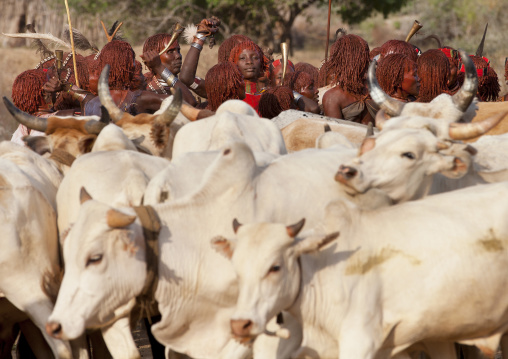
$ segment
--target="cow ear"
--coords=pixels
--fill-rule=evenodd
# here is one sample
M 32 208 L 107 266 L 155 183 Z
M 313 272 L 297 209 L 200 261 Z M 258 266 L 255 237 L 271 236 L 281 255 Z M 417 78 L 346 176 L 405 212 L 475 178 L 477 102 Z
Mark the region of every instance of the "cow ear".
M 137 216 L 131 216 L 123 213 L 114 209 L 109 209 L 106 215 L 107 219 L 107 225 L 112 228 L 121 228 L 126 227 L 133 223 L 135 221 L 136 217 Z
M 378 111 L 375 118 L 375 123 L 376 127 L 380 130 L 382 130 L 384 125 L 391 117 L 382 109 Z
M 222 236 L 217 236 L 211 239 L 211 244 L 212 248 L 225 257 L 229 259 L 231 259 L 233 254 L 235 245 L 234 242 Z
M 48 137 L 44 136 L 26 136 L 22 138 L 27 147 L 31 148 L 32 150 L 40 155 L 42 155 L 47 152 L 51 152 L 51 150 Z
M 314 236 L 308 237 L 302 240 L 297 242 L 291 247 L 295 256 L 298 257 L 303 254 L 308 253 L 314 252 L 319 250 L 326 245 L 339 237 L 339 232 L 334 232 L 324 236 Z
M 232 222 L 234 233 L 236 234 L 238 230 L 242 225 L 237 219 L 238 218 L 234 218 L 233 223 Z
M 91 152 L 94 144 L 97 137 L 96 135 L 87 135 L 85 136 L 79 140 L 78 145 L 79 150 L 82 154 Z
M 80 194 L 80 204 L 82 204 L 87 201 L 92 199 L 92 198 L 89 193 L 88 193 L 84 187 L 81 187 Z
M 368 137 L 364 139 L 362 143 L 359 151 L 359 155 L 361 155 L 371 150 L 375 147 L 375 138 L 371 137 Z

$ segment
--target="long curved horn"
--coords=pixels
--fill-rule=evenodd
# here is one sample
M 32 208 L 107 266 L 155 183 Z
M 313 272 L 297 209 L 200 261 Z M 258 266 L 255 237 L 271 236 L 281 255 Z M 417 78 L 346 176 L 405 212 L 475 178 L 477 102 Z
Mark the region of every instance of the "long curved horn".
M 94 120 L 89 120 L 85 123 L 84 127 L 86 131 L 90 134 L 93 134 L 98 135 L 107 124 L 103 122 Z
M 181 91 L 178 87 L 174 92 L 172 102 L 164 112 L 158 116 L 157 120 L 163 123 L 167 126 L 169 126 L 176 117 L 180 111 L 180 109 L 182 105 L 182 93 Z
M 398 116 L 402 111 L 405 103 L 396 100 L 387 95 L 380 86 L 377 80 L 376 75 L 376 71 L 377 61 L 374 60 L 370 63 L 368 73 L 369 87 L 371 98 L 375 101 L 378 106 L 385 111 L 385 113 L 391 116 Z
M 280 44 L 282 55 L 283 67 L 283 71 L 282 75 L 281 84 L 282 86 L 284 83 L 284 79 L 287 71 L 288 59 L 288 46 L 286 42 L 284 42 Z
M 413 35 L 417 33 L 423 26 L 419 21 L 415 20 L 412 27 L 405 40 L 405 42 L 409 42 Z
M 7 97 L 3 96 L 3 100 L 5 105 L 10 113 L 15 118 L 17 122 L 31 129 L 42 132 L 45 132 L 47 128 L 47 119 L 34 116 L 22 111 L 15 106 Z
M 488 23 L 487 22 L 485 29 L 484 28 L 484 33 L 481 41 L 475 55 L 481 57 L 483 56 L 483 51 L 486 35 L 488 27 Z
M 184 29 L 184 27 L 177 22 L 174 27 L 172 36 L 171 36 L 170 40 L 166 46 L 161 52 L 160 50 L 159 56 L 160 56 L 166 52 L 179 37 L 183 31 Z
M 119 109 L 113 99 L 110 93 L 109 88 L 109 76 L 110 66 L 108 63 L 103 69 L 100 76 L 98 84 L 98 92 L 101 103 L 107 110 L 109 113 L 113 123 L 115 123 L 120 120 L 123 116 L 124 112 Z
M 480 136 L 484 134 L 497 125 L 508 113 L 508 111 L 504 111 L 506 112 L 499 113 L 484 120 L 480 122 L 466 123 L 451 123 L 449 127 L 449 135 L 451 139 L 460 140 L 465 140 L 474 138 Z
M 466 71 L 464 82 L 462 86 L 456 94 L 452 96 L 452 100 L 454 104 L 460 111 L 465 112 L 473 100 L 477 92 L 478 86 L 478 77 L 476 69 L 474 64 L 471 58 L 467 55 L 465 51 L 459 50 L 462 59 L 462 63 L 464 64 Z

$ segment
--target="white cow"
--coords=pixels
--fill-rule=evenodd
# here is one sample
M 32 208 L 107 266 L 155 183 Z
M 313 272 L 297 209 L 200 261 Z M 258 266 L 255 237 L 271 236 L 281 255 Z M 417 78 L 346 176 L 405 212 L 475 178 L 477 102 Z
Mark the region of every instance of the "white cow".
M 74 163 L 62 181 L 56 197 L 58 206 L 58 227 L 61 235 L 66 233 L 71 225 L 76 219 L 80 208 L 79 195 L 81 187 L 85 186 L 91 195 L 105 203 L 117 206 L 136 206 L 142 204 L 145 190 L 147 185 L 152 178 L 171 163 L 167 159 L 133 151 L 124 150 L 94 152 L 80 156 Z
M 454 358 L 452 342 L 475 345 L 491 357 L 496 351 L 501 337 L 508 328 L 508 296 L 505 289 L 508 284 L 505 269 L 508 264 L 508 201 L 508 182 L 464 189 L 386 208 L 370 211 L 361 210 L 345 200 L 329 204 L 326 227 L 328 235 L 294 239 L 303 223 L 287 227 L 281 224 L 236 224 L 237 240 L 214 238 L 213 247 L 231 259 L 241 284 L 237 308 L 231 322 L 233 332 L 242 341 L 250 340 L 263 331 L 266 321 L 282 310 L 288 310 L 302 322 L 304 333 L 302 346 L 297 356 L 362 359 L 395 357 L 417 342 L 427 343 L 435 348 L 441 346 L 438 358 Z
M 27 148 L 4 140 L 0 145 L 0 221 L 3 234 L 0 255 L 0 290 L 11 303 L 26 314 L 43 333 L 55 357 L 62 358 L 71 358 L 71 349 L 69 343 L 55 339 L 46 334 L 44 330 L 46 321 L 53 308 L 51 289 L 42 284 L 49 283 L 43 279 L 57 278 L 60 272 L 57 234 L 55 197 L 57 188 L 62 176 L 53 164 Z
M 452 177 L 459 177 L 465 174 L 467 168 L 459 157 L 444 155 L 442 151 L 450 148 L 453 144 L 441 142 L 431 132 L 411 129 L 398 129 L 400 130 L 383 131 L 375 137 L 369 137 L 364 141 L 357 157 L 340 168 L 336 178 L 348 188 L 350 194 L 363 193 L 371 188 L 382 188 L 389 192 L 391 199 L 395 202 L 400 202 L 420 198 L 428 193 L 434 174 L 439 173 Z
M 173 159 L 184 153 L 191 152 L 198 152 L 218 150 L 225 146 L 229 141 L 244 141 L 256 152 L 267 152 L 277 156 L 282 155 L 287 153 L 282 134 L 276 125 L 268 119 L 260 118 L 251 106 L 240 100 L 229 100 L 221 105 L 214 116 L 208 117 L 198 121 L 192 122 L 182 127 L 178 132 L 175 137 L 173 148 Z
M 159 240 L 160 257 L 158 286 L 155 295 L 163 319 L 151 328 L 158 341 L 174 350 L 195 357 L 236 357 L 235 350 L 249 350 L 228 339 L 229 328 L 228 319 L 236 302 L 236 277 L 218 275 L 231 267 L 228 262 L 213 252 L 208 244 L 209 234 L 218 231 L 226 234 L 231 232 L 230 221 L 240 213 L 243 220 L 254 219 L 257 211 L 266 215 L 293 218 L 299 203 L 305 201 L 311 217 L 318 218 L 328 200 L 335 195 L 329 191 L 334 187 L 336 193 L 344 194 L 332 177 L 336 169 L 337 155 L 330 151 L 322 151 L 325 155 L 320 159 L 315 155 L 305 161 L 303 152 L 284 160 L 275 161 L 262 171 L 258 170 L 251 150 L 244 143 L 235 143 L 223 149 L 206 171 L 203 181 L 197 191 L 167 203 L 154 205 L 163 225 Z M 118 313 L 127 313 L 140 291 L 146 277 L 146 265 L 143 259 L 144 247 L 138 221 L 134 211 L 128 208 L 115 210 L 127 214 L 132 222 L 116 230 L 115 223 L 105 220 L 113 207 L 88 200 L 81 208 L 76 221 L 68 233 L 63 246 L 66 271 L 55 309 L 48 327 L 55 335 L 70 338 L 80 335 L 85 327 L 97 327 L 113 321 Z M 277 183 L 285 183 L 288 188 L 286 204 L 281 203 L 275 210 L 272 199 L 281 190 Z M 317 189 L 313 192 L 301 191 L 307 182 Z M 115 280 L 103 282 L 106 270 Z M 93 298 L 86 293 L 95 293 Z M 112 299 L 109 293 L 116 293 Z
M 158 288 L 155 295 L 163 319 L 151 329 L 157 339 L 171 349 L 198 357 L 216 357 L 227 354 L 238 345 L 228 340 L 228 319 L 236 300 L 236 278 L 219 276 L 220 270 L 229 268 L 229 263 L 212 252 L 207 243 L 211 233 L 231 233 L 230 222 L 237 216 L 241 221 L 274 220 L 287 222 L 296 221 L 304 207 L 309 227 L 313 228 L 323 219 L 325 205 L 331 200 L 347 196 L 342 186 L 333 179 L 339 165 L 355 156 L 356 150 L 342 151 L 310 149 L 280 157 L 266 166 L 257 166 L 252 151 L 245 143 L 235 142 L 222 149 L 206 170 L 199 169 L 202 160 L 196 152 L 175 162 L 172 174 L 182 176 L 181 180 L 171 180 L 169 186 L 147 196 L 145 204 L 152 204 L 162 221 L 163 228 L 159 238 L 160 259 Z M 98 248 L 102 258 L 113 256 L 120 266 L 129 266 L 128 261 L 140 261 L 142 247 L 137 216 L 130 217 L 129 231 L 109 225 L 105 219 L 111 207 L 92 201 L 81 207 L 76 221 L 70 230 L 64 243 L 64 260 L 73 267 L 66 272 L 50 327 L 55 335 L 70 338 L 80 334 L 85 327 L 96 327 L 111 322 L 121 307 L 127 311 L 140 290 L 135 283 L 121 289 L 110 304 L 104 298 L 132 274 L 108 266 L 107 271 L 116 280 L 103 284 L 101 266 L 86 266 L 87 261 L 77 258 L 86 255 L 94 264 L 96 259 L 102 263 L 97 253 L 88 253 L 88 248 Z M 102 242 L 119 232 L 128 236 L 121 243 L 136 243 L 137 253 L 120 253 Z M 372 191 L 350 198 L 364 206 L 374 207 L 387 202 L 385 197 Z M 454 167 L 453 158 L 443 159 L 436 155 L 435 160 L 446 165 L 434 166 L 443 170 L 450 170 Z M 93 300 L 88 296 L 90 286 L 104 289 L 93 289 L 93 293 L 101 292 Z M 135 215 L 132 209 L 114 209 L 130 216 Z M 145 277 L 141 271 L 136 280 L 143 282 Z M 187 181 L 198 184 L 195 189 Z M 67 293 L 74 292 L 81 294 L 72 296 Z M 168 197 L 171 201 L 160 205 Z

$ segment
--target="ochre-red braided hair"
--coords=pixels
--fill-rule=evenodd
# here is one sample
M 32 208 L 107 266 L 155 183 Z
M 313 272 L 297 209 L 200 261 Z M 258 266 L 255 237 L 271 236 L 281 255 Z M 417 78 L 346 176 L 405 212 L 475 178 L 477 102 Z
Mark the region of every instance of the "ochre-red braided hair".
M 258 111 L 261 117 L 270 119 L 276 117 L 282 112 L 286 110 L 292 109 L 296 109 L 294 102 L 293 92 L 289 87 L 283 86 L 278 86 L 276 87 L 268 88 L 261 96 L 258 107 Z
M 487 80 L 485 85 L 478 89 L 478 94 L 482 101 L 489 101 L 494 102 L 498 99 L 500 91 L 500 86 L 497 73 L 492 67 L 488 67 L 487 74 Z
M 365 89 L 365 85 L 364 81 L 366 72 L 369 64 L 369 48 L 367 42 L 359 36 L 350 34 L 339 37 L 332 46 L 329 60 L 330 64 L 329 71 L 335 74 L 335 78 L 334 83 L 350 94 L 357 95 L 363 95 Z
M 147 51 L 151 50 L 159 52 L 163 50 L 173 35 L 165 33 L 160 33 L 151 36 L 146 39 L 143 46 L 143 53 L 147 52 Z M 169 49 L 173 49 L 180 45 L 176 39 Z
M 305 72 L 311 76 L 314 82 L 314 84 L 318 84 L 319 75 L 319 71 L 317 67 L 316 67 L 311 64 L 304 62 L 300 62 L 296 64 L 295 65 L 295 70 L 296 72 L 301 71 Z
M 315 83 L 312 77 L 308 73 L 301 71 L 297 71 L 293 73 L 292 73 L 288 83 L 290 88 L 295 91 L 301 93 L 303 89 Z
M 15 78 L 12 88 L 12 96 L 13 102 L 17 108 L 30 114 L 35 114 L 40 106 L 45 104 L 43 91 L 43 87 L 47 79 L 46 73 L 41 69 L 32 69 L 23 72 Z
M 369 56 L 372 61 L 377 55 L 381 54 L 381 47 L 377 47 L 373 49 L 369 52 Z
M 219 47 L 218 52 L 218 63 L 224 62 L 225 61 L 229 61 L 229 59 L 230 53 L 235 46 L 242 42 L 247 41 L 252 41 L 249 37 L 242 35 L 237 34 L 231 36 L 223 41 Z
M 381 46 L 381 56 L 383 57 L 395 53 L 404 54 L 416 63 L 418 56 L 413 45 L 404 41 L 398 40 L 390 40 L 386 42 Z
M 97 58 L 89 69 L 89 71 L 96 74 L 100 74 L 105 65 L 109 63 L 110 67 L 109 82 L 110 90 L 124 90 L 133 88 L 131 82 L 134 76 L 135 70 L 135 54 L 130 44 L 124 41 L 114 40 L 105 45 Z
M 207 73 L 205 77 L 205 89 L 207 94 L 208 102 L 207 108 L 215 112 L 221 104 L 227 100 L 232 99 L 240 99 L 238 90 L 244 86 L 242 73 L 240 71 L 237 65 L 231 62 L 226 61 L 213 66 Z
M 493 81 L 491 76 L 489 79 L 488 63 L 482 57 L 474 55 L 470 55 L 470 59 L 471 58 L 477 70 L 483 70 L 487 73 L 483 76 L 478 76 L 478 88 L 477 95 L 481 101 L 496 101 L 500 90 L 499 84 L 497 80 Z M 465 72 L 459 72 L 457 78 L 461 87 L 463 83 L 465 76 Z M 463 65 L 459 65 L 459 68 Z M 495 76 L 497 79 L 497 74 Z M 492 72 L 489 73 L 493 74 Z
M 397 91 L 401 86 L 404 78 L 404 73 L 408 71 L 412 71 L 416 63 L 404 54 L 390 54 L 380 59 L 376 71 L 376 76 L 380 85 L 384 92 L 391 96 L 395 95 Z
M 418 76 L 420 79 L 420 88 L 418 98 L 418 102 L 423 102 L 427 103 L 433 100 L 434 98 L 443 93 L 449 93 L 447 84 L 450 73 L 450 64 L 445 54 L 440 49 L 431 49 L 422 54 L 418 59 L 417 64 L 418 72 Z

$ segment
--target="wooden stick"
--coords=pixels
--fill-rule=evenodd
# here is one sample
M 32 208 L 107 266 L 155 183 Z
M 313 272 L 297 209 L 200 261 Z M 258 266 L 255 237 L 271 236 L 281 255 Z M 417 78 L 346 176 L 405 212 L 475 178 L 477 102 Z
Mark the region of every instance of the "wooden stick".
M 67 0 L 65 0 L 65 3 L 67 14 L 68 19 L 70 36 L 71 44 L 71 49 L 73 57 L 74 72 L 75 76 L 76 86 L 80 88 L 79 82 L 77 68 L 77 64 L 76 59 L 74 42 L 73 35 L 71 20 L 69 8 Z
M 329 0 L 328 3 L 328 10 L 327 29 L 327 34 L 325 52 L 325 63 L 327 62 L 328 56 L 329 39 L 330 33 L 330 26 L 331 8 L 331 0 Z M 326 81 L 327 73 L 328 71 L 326 69 L 325 78 L 325 83 Z

